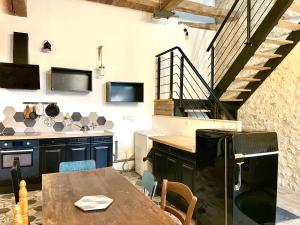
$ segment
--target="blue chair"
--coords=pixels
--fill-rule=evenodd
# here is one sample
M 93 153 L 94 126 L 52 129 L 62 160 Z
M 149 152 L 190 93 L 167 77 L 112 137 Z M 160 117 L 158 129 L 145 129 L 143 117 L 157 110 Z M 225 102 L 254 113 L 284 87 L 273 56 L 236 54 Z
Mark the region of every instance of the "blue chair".
M 68 162 L 64 162 L 60 163 L 59 168 L 59 172 L 67 172 L 84 171 L 89 170 L 96 169 L 96 164 L 94 160 L 85 160 L 83 161 L 78 161 Z
M 153 174 L 148 171 L 143 172 L 142 183 L 144 189 L 144 193 L 148 196 L 150 196 L 153 201 L 153 197 L 154 198 L 157 186 L 157 181 L 155 181 L 155 178 Z

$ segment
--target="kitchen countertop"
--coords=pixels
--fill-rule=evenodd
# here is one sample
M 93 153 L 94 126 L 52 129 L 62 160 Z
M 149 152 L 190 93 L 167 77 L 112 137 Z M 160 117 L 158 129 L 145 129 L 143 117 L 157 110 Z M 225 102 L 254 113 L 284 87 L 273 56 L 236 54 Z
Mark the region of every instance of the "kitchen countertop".
M 174 135 L 169 136 L 158 136 L 148 137 L 152 140 L 156 142 L 170 146 L 192 153 L 196 153 L 196 148 L 195 137 L 186 136 L 178 135 Z
M 0 141 L 19 140 L 39 139 L 44 139 L 61 138 L 65 138 L 84 137 L 90 137 L 107 136 L 111 136 L 114 134 L 113 133 L 108 131 L 100 132 L 102 131 L 97 132 L 93 131 L 94 132 L 68 132 L 62 133 L 64 132 L 48 133 L 15 133 L 14 135 L 10 136 L 0 136 Z

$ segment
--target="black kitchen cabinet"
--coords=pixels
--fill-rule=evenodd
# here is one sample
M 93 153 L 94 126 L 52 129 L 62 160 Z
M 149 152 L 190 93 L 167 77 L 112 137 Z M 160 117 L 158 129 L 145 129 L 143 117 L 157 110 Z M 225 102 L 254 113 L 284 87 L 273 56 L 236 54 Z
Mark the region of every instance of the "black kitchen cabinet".
M 166 173 L 166 168 L 165 170 L 166 164 L 166 159 L 167 157 L 161 152 L 157 149 L 154 153 L 154 159 L 153 172 L 159 184 L 162 184 L 163 179 L 166 178 L 165 171 Z
M 92 159 L 96 161 L 96 168 L 102 168 L 112 166 L 113 143 L 112 136 L 104 136 L 102 137 L 88 137 L 78 138 L 56 139 L 46 139 L 40 140 L 40 166 L 41 170 L 40 173 L 51 173 L 59 171 L 59 165 L 61 162 L 72 161 L 77 161 L 88 160 Z
M 92 137 L 91 140 L 91 159 L 94 160 L 95 160 L 97 169 L 98 168 L 108 167 L 112 166 L 112 158 L 113 146 L 113 142 L 112 137 L 111 137 L 105 136 L 107 137 Z
M 196 167 L 195 154 L 184 151 L 167 145 L 161 144 L 157 142 L 153 143 L 154 156 L 153 163 L 154 163 L 153 167 L 153 171 L 157 181 L 161 185 L 163 179 L 167 179 L 170 181 L 180 182 L 185 184 L 190 187 L 192 191 L 195 189 L 194 184 L 194 178 Z
M 66 139 L 66 161 L 78 161 L 87 160 L 91 159 L 90 154 L 90 138 L 87 138 L 83 137 L 85 138 L 74 138 Z
M 63 145 L 43 146 L 41 146 L 40 151 L 40 163 L 41 173 L 51 173 L 58 172 L 59 170 L 59 164 L 62 162 L 66 161 L 66 149 L 64 143 Z
M 191 153 L 166 145 L 159 143 L 154 141 L 152 150 L 153 152 L 153 172 L 155 177 L 158 182 L 158 192 L 162 191 L 161 190 L 162 184 L 163 179 L 167 179 L 170 181 L 178 182 L 186 184 L 194 193 L 196 189 L 195 185 L 195 179 L 196 161 L 195 154 Z M 168 193 L 167 197 L 168 201 L 184 211 L 187 209 L 187 205 L 184 199 L 176 194 L 172 193 Z
M 75 144 L 71 145 L 67 145 L 66 148 L 67 161 L 76 161 L 89 160 L 90 158 L 90 144 Z

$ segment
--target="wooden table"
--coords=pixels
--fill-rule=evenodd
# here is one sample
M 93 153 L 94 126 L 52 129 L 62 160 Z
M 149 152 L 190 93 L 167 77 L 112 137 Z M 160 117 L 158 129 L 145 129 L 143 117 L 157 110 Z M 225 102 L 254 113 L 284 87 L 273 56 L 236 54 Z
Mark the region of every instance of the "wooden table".
M 164 213 L 160 208 L 141 192 L 134 187 L 129 181 L 112 168 L 94 170 L 81 172 L 74 172 L 47 174 L 43 175 L 42 179 L 43 207 L 42 224 L 45 225 L 175 225 L 171 218 Z M 74 202 L 87 195 L 104 195 L 115 200 L 106 210 L 102 211 L 84 212 L 74 206 Z

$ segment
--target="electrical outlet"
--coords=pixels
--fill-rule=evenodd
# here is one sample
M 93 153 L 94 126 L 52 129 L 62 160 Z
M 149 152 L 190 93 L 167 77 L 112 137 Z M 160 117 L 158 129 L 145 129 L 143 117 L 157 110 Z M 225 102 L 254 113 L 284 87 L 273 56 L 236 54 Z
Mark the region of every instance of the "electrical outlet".
M 131 115 L 125 115 L 127 116 L 123 116 L 123 120 L 127 120 L 133 122 L 135 119 L 135 117 Z

